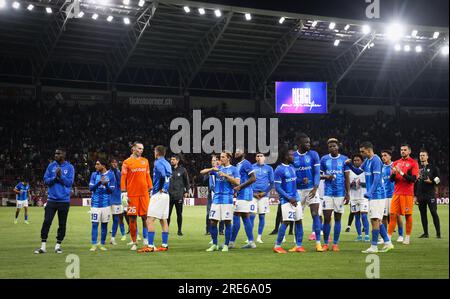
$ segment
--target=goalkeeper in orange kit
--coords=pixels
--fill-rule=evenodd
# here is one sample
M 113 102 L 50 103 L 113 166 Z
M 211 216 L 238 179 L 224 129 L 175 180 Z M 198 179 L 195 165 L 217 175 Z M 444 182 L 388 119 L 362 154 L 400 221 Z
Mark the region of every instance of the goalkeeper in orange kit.
M 149 163 L 147 159 L 142 156 L 144 148 L 143 144 L 139 142 L 134 142 L 131 149 L 132 155 L 123 162 L 122 169 L 121 186 L 122 198 L 127 198 L 128 202 L 128 207 L 127 214 L 129 217 L 129 224 L 132 241 L 132 245 L 131 250 L 136 250 L 137 248 L 136 240 L 137 236 L 137 216 L 141 217 L 144 223 L 146 223 L 147 213 L 150 199 L 149 196 L 149 192 L 152 188 L 152 181 L 150 176 Z M 144 246 L 149 241 L 144 237 Z M 143 236 L 147 235 L 144 231 Z

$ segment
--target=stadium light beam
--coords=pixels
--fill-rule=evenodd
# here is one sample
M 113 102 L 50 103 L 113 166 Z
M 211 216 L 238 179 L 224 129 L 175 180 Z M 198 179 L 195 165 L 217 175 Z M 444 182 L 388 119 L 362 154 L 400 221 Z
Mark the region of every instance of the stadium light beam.
M 329 24 L 329 29 L 332 30 L 336 27 L 336 23 L 332 22 Z
M 396 23 L 389 25 L 389 26 L 386 33 L 388 39 L 392 41 L 396 41 L 402 38 L 404 34 L 404 29 L 402 25 L 398 23 Z
M 410 52 L 411 50 L 411 46 L 409 45 L 405 45 L 404 48 L 405 53 L 406 52 Z
M 281 17 L 279 20 L 279 23 L 282 24 L 284 23 L 285 19 L 285 17 Z
M 204 8 L 199 8 L 198 11 L 200 15 L 204 15 L 206 13 Z
M 362 33 L 365 34 L 365 35 L 370 33 L 371 31 L 371 27 L 368 25 L 363 25 L 362 28 Z
M 124 5 L 129 5 L 130 4 L 130 0 L 124 0 L 122 1 Z
M 395 47 L 395 51 L 399 52 L 399 50 L 400 52 L 402 48 L 400 44 L 396 44 Z
M 97 20 L 98 16 L 97 12 L 96 14 L 95 12 L 92 16 L 93 21 L 94 20 Z
M 312 28 L 313 26 L 313 28 L 317 26 L 318 22 L 319 21 L 313 21 L 311 25 Z
M 15 9 L 19 9 L 20 7 L 20 3 L 16 1 L 15 0 L 12 4 L 12 7 Z
M 214 12 L 215 16 L 217 17 L 221 17 L 222 14 L 220 10 L 218 9 L 217 8 Z
M 250 21 L 252 18 L 250 13 L 245 13 L 245 19 L 248 21 Z
M 138 2 L 138 6 L 140 7 L 143 7 L 145 3 L 145 0 L 141 0 Z
M 191 11 L 189 7 L 188 6 L 184 6 L 183 8 L 186 13 L 189 13 Z
M 51 14 L 53 12 L 51 7 L 47 7 L 45 8 L 47 13 L 47 14 Z
M 350 27 L 350 26 L 348 23 L 344 28 L 345 31 L 348 31 Z
M 441 48 L 441 53 L 444 55 L 448 56 L 449 54 L 449 45 L 446 45 Z
M 411 34 L 412 37 L 416 38 L 417 37 L 418 31 L 417 30 L 413 30 Z
M 337 46 L 335 47 L 339 46 L 340 42 L 341 41 L 337 39 L 337 40 L 334 41 L 334 46 Z
M 417 53 L 421 53 L 423 51 L 422 46 L 419 45 L 415 47 L 415 52 Z
M 126 18 L 123 18 L 124 24 L 129 25 L 130 23 L 130 19 L 128 17 L 124 17 Z
M 433 39 L 437 39 L 439 37 L 440 33 L 438 32 L 434 32 L 433 37 Z
M 109 22 L 112 22 L 113 18 L 113 16 L 109 15 L 107 18 L 108 23 Z
M 33 4 L 29 4 L 27 7 L 27 10 L 32 11 L 34 9 L 34 5 Z
M 4 8 L 6 5 L 6 1 L 4 0 L 0 0 L 0 8 Z
M 83 17 L 85 13 L 82 11 L 80 11 L 77 16 L 78 18 L 82 18 Z

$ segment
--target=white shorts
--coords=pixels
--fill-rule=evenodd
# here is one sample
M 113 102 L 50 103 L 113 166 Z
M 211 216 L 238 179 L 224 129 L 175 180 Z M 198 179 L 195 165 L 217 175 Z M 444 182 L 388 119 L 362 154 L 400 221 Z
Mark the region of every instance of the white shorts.
M 234 212 L 246 213 L 250 213 L 251 211 L 252 205 L 252 201 L 243 200 L 237 199 L 235 203 L 235 207 Z M 254 208 L 256 208 L 255 206 Z
M 112 215 L 116 215 L 121 214 L 124 212 L 124 209 L 122 205 L 112 205 L 111 207 L 112 213 Z
M 107 223 L 110 221 L 111 215 L 111 207 L 109 206 L 107 207 L 99 208 L 91 207 L 90 213 L 91 215 L 91 222 L 96 222 Z
M 165 193 L 161 193 L 159 192 L 151 196 L 147 214 L 148 215 L 146 216 L 155 218 L 160 220 L 164 220 L 168 219 L 169 213 L 170 201 L 169 194 Z
M 385 208 L 385 203 L 386 199 L 378 199 L 374 200 L 370 200 L 369 203 L 369 218 L 372 219 L 378 219 L 382 220 Z
M 16 206 L 19 210 L 20 209 L 24 207 L 28 207 L 28 200 L 16 200 Z
M 338 213 L 343 214 L 345 209 L 344 208 L 344 197 L 336 197 L 324 196 L 322 202 L 322 206 L 323 210 L 334 210 L 335 213 Z
M 299 201 L 296 207 L 295 207 L 290 203 L 286 203 L 281 205 L 282 213 L 282 217 L 283 221 L 298 221 L 303 219 L 303 210 L 302 206 L 300 202 Z
M 257 212 L 257 206 L 258 208 L 257 203 L 258 205 L 257 200 L 258 199 L 253 198 L 252 202 L 251 200 L 250 209 L 250 213 L 256 214 Z
M 301 189 L 303 190 L 298 189 L 297 192 L 300 197 L 303 208 L 312 204 L 319 204 L 320 206 L 320 200 L 319 195 L 317 190 L 315 197 L 311 198 L 310 200 L 309 195 L 309 194 L 312 189 Z
M 389 216 L 390 213 L 390 209 L 392 198 L 386 198 L 385 201 L 385 209 L 383 215 L 385 216 Z
M 253 200 L 257 202 L 257 210 L 256 208 L 257 214 L 265 214 L 270 212 L 270 208 L 269 197 L 263 197 L 259 199 L 260 200 L 253 198 L 255 199 Z
M 210 210 L 209 219 L 214 220 L 221 221 L 228 220 L 232 220 L 233 214 L 233 204 L 212 204 Z
M 369 210 L 369 200 L 365 198 L 361 198 L 363 199 L 351 199 L 350 202 L 350 208 L 352 213 L 360 212 L 367 213 Z

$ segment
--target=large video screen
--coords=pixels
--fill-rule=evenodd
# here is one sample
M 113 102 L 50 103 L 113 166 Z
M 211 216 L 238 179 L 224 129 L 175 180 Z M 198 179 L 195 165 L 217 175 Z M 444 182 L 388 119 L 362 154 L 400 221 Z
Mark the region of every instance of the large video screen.
M 275 94 L 276 102 L 276 113 L 285 114 L 316 114 L 327 113 L 327 82 L 276 82 Z

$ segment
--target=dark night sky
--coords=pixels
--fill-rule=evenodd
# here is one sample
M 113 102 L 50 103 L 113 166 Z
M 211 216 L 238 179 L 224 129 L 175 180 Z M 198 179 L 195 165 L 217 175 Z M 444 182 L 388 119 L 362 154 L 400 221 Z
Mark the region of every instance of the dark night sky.
M 363 0 L 299 0 L 295 1 L 279 0 L 204 0 L 204 2 L 264 9 L 293 12 L 352 19 L 368 20 L 365 15 L 365 11 L 368 4 Z M 407 24 L 448 27 L 449 21 L 449 0 L 380 0 L 380 17 L 379 21 L 385 22 L 389 23 L 396 19 L 401 21 Z

